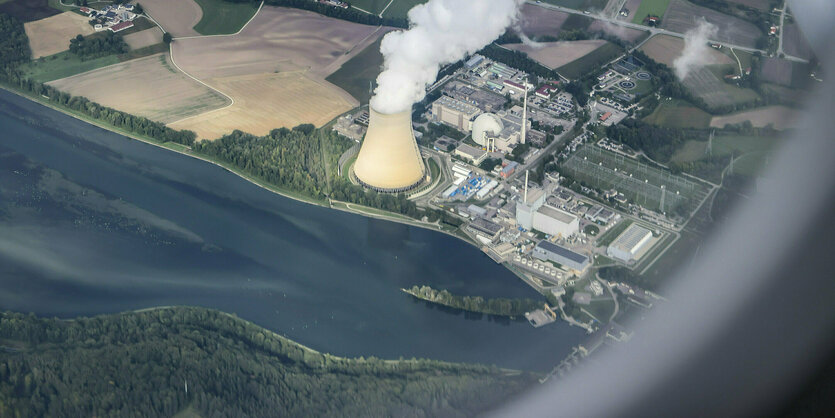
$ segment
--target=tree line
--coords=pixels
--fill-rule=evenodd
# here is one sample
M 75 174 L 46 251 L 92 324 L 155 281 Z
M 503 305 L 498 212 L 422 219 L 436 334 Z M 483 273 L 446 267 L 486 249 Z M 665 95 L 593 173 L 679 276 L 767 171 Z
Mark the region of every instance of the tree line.
M 408 293 L 419 299 L 453 308 L 471 312 L 492 315 L 514 317 L 521 317 L 526 313 L 543 307 L 545 301 L 526 298 L 518 298 L 514 299 L 504 298 L 490 298 L 486 299 L 480 296 L 465 296 L 455 295 L 446 290 L 437 290 L 427 286 L 418 286 L 416 285 L 407 290 Z
M 381 17 L 355 9 L 351 7 L 345 8 L 338 7 L 312 0 L 265 0 L 265 4 L 271 6 L 295 8 L 311 11 L 326 16 L 361 24 L 377 26 L 388 26 L 400 28 L 407 28 L 408 24 L 407 20 L 403 18 Z M 260 0 L 226 0 L 224 1 L 235 3 L 260 3 Z
M 111 31 L 106 31 L 102 34 L 95 34 L 86 37 L 80 34 L 70 40 L 69 51 L 83 60 L 92 59 L 114 54 L 121 54 L 127 52 L 129 49 L 122 36 Z
M 92 416 L 172 416 L 188 408 L 202 416 L 463 416 L 481 413 L 533 384 L 535 376 L 528 373 L 507 373 L 493 366 L 458 364 L 419 359 L 386 361 L 375 358 L 340 358 L 316 352 L 246 321 L 224 313 L 203 308 L 179 307 L 68 320 L 50 319 L 16 313 L 0 313 L 0 416 L 42 416 L 65 417 Z

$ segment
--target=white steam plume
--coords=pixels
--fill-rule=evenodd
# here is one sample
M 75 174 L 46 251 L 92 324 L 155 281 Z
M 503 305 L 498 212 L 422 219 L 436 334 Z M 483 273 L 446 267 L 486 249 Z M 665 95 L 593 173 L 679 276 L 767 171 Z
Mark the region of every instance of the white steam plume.
M 384 57 L 383 71 L 378 77 L 374 96 L 371 100 L 371 107 L 379 112 L 389 114 L 410 110 L 411 105 L 424 97 L 426 87 L 434 81 L 441 65 L 457 61 L 477 51 L 498 37 L 516 21 L 523 0 L 431 0 L 426 3 L 413 7 L 408 13 L 410 24 L 409 30 L 388 33 L 381 42 L 381 51 Z
M 522 29 L 519 27 L 515 28 L 515 29 L 523 44 L 524 45 L 529 47 L 533 49 L 539 49 L 545 46 L 543 44 L 533 40 L 523 33 Z
M 673 61 L 673 65 L 676 75 L 680 80 L 684 80 L 691 71 L 701 67 L 700 63 L 704 61 L 706 56 L 709 52 L 710 48 L 707 44 L 709 38 L 716 35 L 717 30 L 716 26 L 708 22 L 703 17 L 699 22 L 697 27 L 686 32 L 685 35 L 685 45 L 681 55 Z

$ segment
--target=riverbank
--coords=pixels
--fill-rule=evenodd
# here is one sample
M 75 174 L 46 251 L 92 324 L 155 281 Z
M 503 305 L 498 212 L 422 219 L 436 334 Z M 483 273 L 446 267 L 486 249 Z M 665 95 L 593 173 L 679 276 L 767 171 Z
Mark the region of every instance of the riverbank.
M 462 234 L 445 229 L 440 224 L 424 222 L 409 218 L 403 215 L 374 208 L 367 208 L 361 205 L 351 203 L 316 199 L 294 191 L 285 189 L 246 174 L 238 168 L 218 160 L 191 152 L 191 148 L 180 144 L 170 142 L 162 143 L 149 137 L 120 129 L 54 103 L 40 95 L 26 92 L 0 82 L 0 88 L 6 91 L 105 130 L 157 147 L 206 162 L 222 168 L 263 189 L 287 198 L 304 203 L 352 213 L 371 218 L 385 220 L 422 228 L 450 235 L 478 248 L 478 244 Z

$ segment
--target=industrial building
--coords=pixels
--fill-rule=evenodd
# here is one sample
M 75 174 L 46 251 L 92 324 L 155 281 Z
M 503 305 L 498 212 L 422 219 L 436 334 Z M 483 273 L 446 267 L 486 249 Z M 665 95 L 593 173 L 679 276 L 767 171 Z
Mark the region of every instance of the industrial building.
M 532 214 L 532 228 L 538 231 L 554 236 L 568 237 L 579 232 L 579 219 L 575 216 L 569 213 L 548 205 L 542 205 Z
M 487 151 L 482 149 L 473 147 L 462 142 L 455 150 L 454 154 L 463 158 L 471 161 L 474 165 L 478 165 L 485 159 L 487 155 Z
M 484 238 L 491 242 L 495 241 L 498 237 L 502 229 L 502 226 L 480 217 L 474 219 L 467 227 L 479 236 Z
M 532 188 L 522 195 L 522 201 L 517 202 L 516 207 L 516 220 L 518 225 L 525 229 L 530 230 L 533 226 L 533 214 L 544 204 L 546 197 L 544 190 L 537 188 Z
M 607 255 L 611 257 L 625 262 L 629 262 L 637 258 L 637 256 L 646 246 L 650 241 L 652 237 L 651 231 L 637 224 L 633 224 L 617 237 L 610 245 L 607 249 Z
M 481 110 L 477 107 L 468 103 L 446 96 L 442 96 L 431 105 L 431 112 L 434 122 L 445 123 L 452 126 L 461 131 L 468 131 L 470 128 L 470 122 L 481 113 Z
M 459 100 L 473 105 L 485 112 L 494 112 L 503 109 L 504 105 L 508 100 L 503 96 L 489 92 L 468 84 L 458 81 L 453 81 L 444 86 L 444 94 Z
M 472 124 L 472 129 L 471 134 L 473 141 L 482 146 L 487 147 L 491 150 L 493 149 L 493 142 L 503 130 L 504 128 L 502 121 L 497 115 L 490 113 L 484 113 L 477 117 Z
M 532 254 L 533 256 L 542 260 L 550 261 L 556 263 L 580 273 L 584 272 L 586 268 L 590 265 L 590 261 L 587 256 L 577 253 L 559 245 L 543 240 L 538 243 L 534 248 Z
M 393 114 L 382 114 L 371 108 L 368 129 L 355 162 L 352 167 L 352 177 L 364 186 L 382 192 L 401 192 L 413 189 L 428 180 L 427 171 L 416 142 L 412 127 L 411 110 Z

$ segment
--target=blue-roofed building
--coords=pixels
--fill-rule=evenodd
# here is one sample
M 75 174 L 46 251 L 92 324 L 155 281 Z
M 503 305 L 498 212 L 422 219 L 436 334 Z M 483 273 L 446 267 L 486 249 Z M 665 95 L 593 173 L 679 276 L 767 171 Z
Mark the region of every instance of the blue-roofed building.
M 553 262 L 581 273 L 585 271 L 590 264 L 590 260 L 587 256 L 577 253 L 559 245 L 543 240 L 534 247 L 532 255 L 539 259 Z

